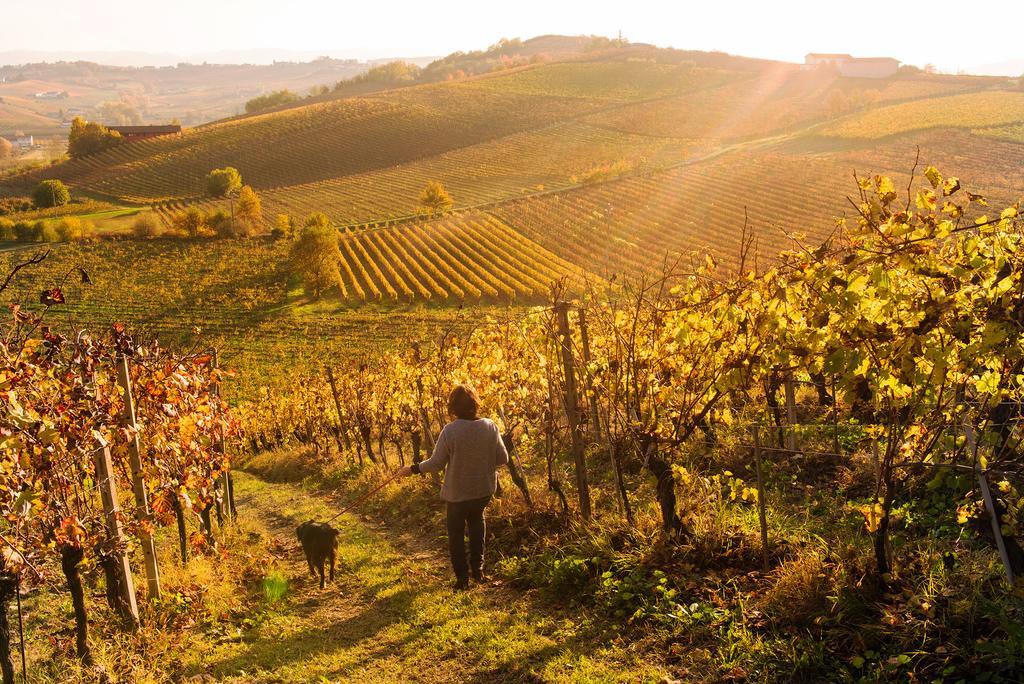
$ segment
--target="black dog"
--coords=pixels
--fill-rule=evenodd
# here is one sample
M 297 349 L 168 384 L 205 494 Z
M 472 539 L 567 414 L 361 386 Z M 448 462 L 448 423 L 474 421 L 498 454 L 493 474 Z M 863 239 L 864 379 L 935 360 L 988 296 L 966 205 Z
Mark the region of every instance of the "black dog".
M 319 573 L 321 590 L 325 585 L 325 574 L 324 569 L 325 563 L 329 561 L 329 578 L 333 583 L 338 542 L 337 539 L 339 532 L 328 524 L 312 521 L 308 521 L 297 527 L 297 537 L 301 544 L 309 567 L 310 573 L 315 576 Z

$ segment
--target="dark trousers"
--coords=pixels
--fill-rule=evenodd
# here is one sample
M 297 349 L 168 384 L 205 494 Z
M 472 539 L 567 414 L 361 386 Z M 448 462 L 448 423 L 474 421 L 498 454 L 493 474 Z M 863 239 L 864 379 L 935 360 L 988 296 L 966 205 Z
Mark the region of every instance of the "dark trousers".
M 488 496 L 483 498 L 451 503 L 447 503 L 447 528 L 449 548 L 452 564 L 456 577 L 460 580 L 468 580 L 470 567 L 475 571 L 482 571 L 485 529 L 484 510 L 492 497 Z M 469 540 L 469 558 L 467 563 L 465 540 L 467 528 Z

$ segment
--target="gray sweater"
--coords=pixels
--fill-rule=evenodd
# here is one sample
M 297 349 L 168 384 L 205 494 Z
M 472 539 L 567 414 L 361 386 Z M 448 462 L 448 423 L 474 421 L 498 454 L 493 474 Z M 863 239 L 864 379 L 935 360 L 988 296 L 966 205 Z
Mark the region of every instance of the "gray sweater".
M 443 428 L 437 440 L 432 457 L 419 464 L 419 472 L 438 472 L 448 466 L 441 490 L 441 499 L 452 503 L 482 498 L 494 494 L 496 487 L 496 468 L 508 462 L 508 455 L 497 426 L 489 419 L 482 418 L 474 420 L 456 419 Z

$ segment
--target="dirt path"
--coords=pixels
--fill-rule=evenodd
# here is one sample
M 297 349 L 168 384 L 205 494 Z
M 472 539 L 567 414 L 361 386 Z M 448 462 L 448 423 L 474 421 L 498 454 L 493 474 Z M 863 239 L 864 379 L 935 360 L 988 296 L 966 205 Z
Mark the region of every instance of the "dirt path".
M 335 582 L 322 591 L 309 574 L 294 537 L 295 526 L 305 520 L 332 516 L 330 502 L 298 485 L 270 483 L 239 472 L 236 487 L 242 527 L 272 537 L 281 553 L 279 569 L 290 583 L 287 595 L 264 622 L 240 641 L 209 646 L 208 651 L 198 655 L 204 672 L 218 680 L 240 682 L 440 682 L 657 681 L 661 674 L 622 644 L 595 634 L 587 621 L 548 610 L 535 598 L 498 586 L 479 587 L 468 593 L 455 593 L 448 588 L 451 581 L 439 532 L 416 535 L 425 543 L 406 544 L 348 514 L 338 520 L 341 564 Z

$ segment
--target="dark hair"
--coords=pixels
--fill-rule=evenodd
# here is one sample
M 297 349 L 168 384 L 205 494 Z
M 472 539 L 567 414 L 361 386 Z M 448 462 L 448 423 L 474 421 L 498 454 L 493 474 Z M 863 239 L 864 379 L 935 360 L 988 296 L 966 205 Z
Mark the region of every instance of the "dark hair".
M 459 384 L 451 392 L 448 399 L 448 413 L 457 418 L 472 420 L 477 418 L 480 405 L 480 401 L 475 391 L 470 386 L 463 384 Z

